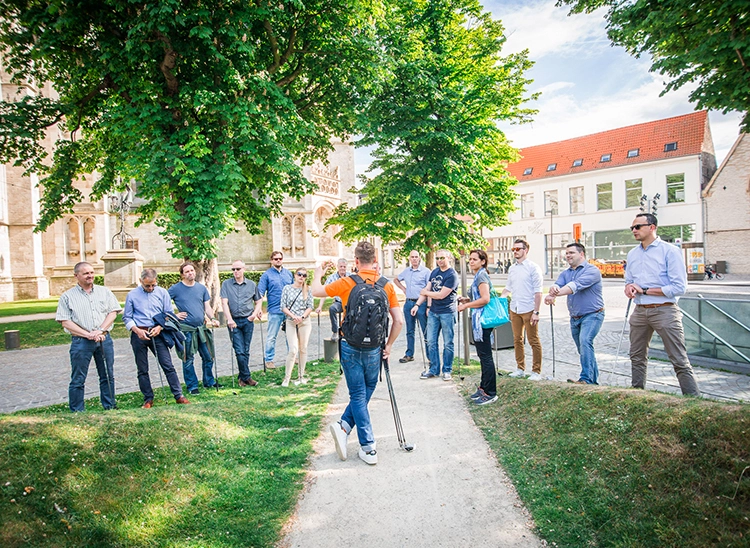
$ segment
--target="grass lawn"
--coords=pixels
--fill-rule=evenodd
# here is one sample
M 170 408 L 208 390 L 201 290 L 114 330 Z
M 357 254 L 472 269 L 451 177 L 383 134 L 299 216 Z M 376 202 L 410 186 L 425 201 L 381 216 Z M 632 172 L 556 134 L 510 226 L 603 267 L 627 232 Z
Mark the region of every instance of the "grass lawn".
M 87 403 L 87 413 L 70 414 L 64 404 L 0 416 L 0 546 L 8 548 L 24 546 L 47 547 L 271 547 L 278 541 L 281 528 L 293 511 L 303 482 L 312 442 L 319 432 L 323 415 L 339 380 L 338 364 L 308 365 L 311 384 L 281 389 L 282 368 L 254 375 L 261 383 L 255 388 L 208 390 L 190 398 L 192 405 L 175 405 L 172 396 L 157 389 L 154 409 L 142 410 L 140 392 L 118 396 L 118 411 L 103 412 L 96 398 Z M 221 381 L 231 386 L 229 377 Z
M 534 382 L 503 377 L 498 379 L 498 402 L 484 406 L 470 406 L 474 418 L 532 514 L 539 536 L 558 546 L 667 547 L 750 546 L 750 469 L 742 471 L 750 465 L 750 406 L 679 397 L 655 392 Z M 478 367 L 469 368 L 463 389 L 467 398 L 479 382 Z
M 0 303 L 0 317 L 5 317 L 17 315 L 22 315 L 44 313 L 52 313 L 56 312 L 58 300 L 60 300 L 56 297 L 46 299 L 38 300 L 19 301 Z

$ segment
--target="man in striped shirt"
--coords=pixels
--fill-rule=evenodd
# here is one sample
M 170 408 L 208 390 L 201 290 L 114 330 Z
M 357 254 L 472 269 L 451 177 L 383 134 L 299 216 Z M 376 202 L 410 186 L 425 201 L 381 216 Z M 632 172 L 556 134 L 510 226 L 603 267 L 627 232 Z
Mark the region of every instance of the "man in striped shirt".
M 55 318 L 72 337 L 70 352 L 71 370 L 71 381 L 69 387 L 69 407 L 72 412 L 81 412 L 85 410 L 84 395 L 85 383 L 92 356 L 95 362 L 99 376 L 100 400 L 104 409 L 112 409 L 116 407 L 113 367 L 114 361 L 114 347 L 109 332 L 121 308 L 115 296 L 108 288 L 94 285 L 94 269 L 88 262 L 80 262 L 74 266 L 74 275 L 78 283 L 60 297 Z

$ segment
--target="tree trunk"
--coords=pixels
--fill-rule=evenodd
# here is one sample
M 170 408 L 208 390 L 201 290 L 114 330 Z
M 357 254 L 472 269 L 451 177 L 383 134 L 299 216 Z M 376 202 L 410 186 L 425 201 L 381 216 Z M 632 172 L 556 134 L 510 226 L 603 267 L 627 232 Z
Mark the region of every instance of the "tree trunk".
M 220 286 L 218 266 L 218 260 L 215 258 L 207 260 L 193 261 L 196 271 L 196 281 L 202 283 L 206 286 L 211 297 L 211 305 L 215 316 L 221 308 L 220 295 Z

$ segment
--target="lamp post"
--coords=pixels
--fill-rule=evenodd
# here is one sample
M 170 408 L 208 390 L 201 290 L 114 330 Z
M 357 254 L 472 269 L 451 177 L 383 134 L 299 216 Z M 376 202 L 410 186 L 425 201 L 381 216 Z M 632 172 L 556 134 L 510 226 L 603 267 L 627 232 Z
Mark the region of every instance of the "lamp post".
M 549 213 L 550 217 L 550 225 L 549 248 L 549 269 L 550 279 L 554 279 L 553 259 L 554 253 L 553 246 L 553 219 L 556 208 L 558 204 L 557 200 L 551 199 L 549 201 L 549 209 L 545 211 L 545 215 Z
M 656 193 L 653 197 L 649 202 L 649 197 L 645 194 L 642 195 L 640 199 L 640 211 L 644 213 L 650 213 L 656 216 L 657 214 L 658 201 L 660 198 L 660 193 Z

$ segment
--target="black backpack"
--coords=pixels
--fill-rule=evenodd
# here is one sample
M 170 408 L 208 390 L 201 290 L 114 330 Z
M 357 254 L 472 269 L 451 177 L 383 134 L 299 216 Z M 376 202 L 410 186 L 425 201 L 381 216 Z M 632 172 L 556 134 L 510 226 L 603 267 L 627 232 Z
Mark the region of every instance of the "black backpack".
M 374 285 L 366 282 L 357 274 L 349 276 L 357 283 L 351 291 L 345 309 L 345 314 L 341 329 L 342 334 L 347 343 L 354 347 L 373 348 L 384 346 L 388 331 L 390 307 L 388 297 L 384 289 L 389 280 L 382 276 Z

